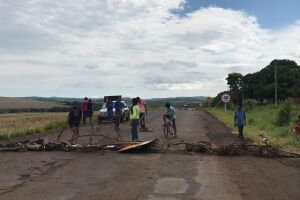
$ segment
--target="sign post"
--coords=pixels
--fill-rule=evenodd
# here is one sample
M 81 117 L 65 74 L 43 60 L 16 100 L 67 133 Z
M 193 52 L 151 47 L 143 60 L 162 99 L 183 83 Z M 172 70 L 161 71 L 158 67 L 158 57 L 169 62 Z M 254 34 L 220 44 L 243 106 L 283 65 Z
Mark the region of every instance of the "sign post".
M 209 108 L 210 110 L 211 106 L 211 102 L 212 98 L 211 97 L 207 97 Z
M 224 104 L 224 108 L 226 112 L 227 109 L 227 104 L 230 100 L 231 98 L 229 94 L 225 93 L 223 95 L 222 93 L 221 99 Z

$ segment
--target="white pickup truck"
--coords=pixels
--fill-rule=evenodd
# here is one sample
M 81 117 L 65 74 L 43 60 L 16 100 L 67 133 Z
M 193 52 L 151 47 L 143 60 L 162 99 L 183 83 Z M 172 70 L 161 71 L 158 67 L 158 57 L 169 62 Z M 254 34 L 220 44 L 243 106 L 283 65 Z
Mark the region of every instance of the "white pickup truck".
M 113 106 L 113 116 L 115 116 L 115 107 L 114 105 L 118 98 L 122 96 L 105 96 L 104 98 L 104 102 L 100 110 L 99 111 L 98 120 L 100 121 L 107 120 L 108 114 L 106 104 L 106 99 L 109 98 L 112 100 Z M 128 107 L 124 101 L 121 101 L 123 104 L 124 105 L 122 111 L 122 115 L 121 122 L 129 120 L 130 116 L 129 108 Z

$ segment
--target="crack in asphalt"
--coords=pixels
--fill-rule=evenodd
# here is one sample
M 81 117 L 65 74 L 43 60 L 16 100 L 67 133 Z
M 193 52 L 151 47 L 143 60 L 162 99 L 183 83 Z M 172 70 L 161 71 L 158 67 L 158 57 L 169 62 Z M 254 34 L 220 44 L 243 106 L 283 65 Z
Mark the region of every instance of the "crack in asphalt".
M 31 173 L 22 174 L 18 180 L 21 180 L 22 182 L 18 184 L 11 186 L 7 188 L 1 189 L 0 190 L 5 190 L 2 192 L 0 192 L 0 195 L 9 193 L 13 192 L 18 189 L 22 187 L 27 183 L 32 182 L 44 176 L 49 175 L 58 169 L 59 169 L 70 163 L 73 160 L 69 159 L 60 159 L 58 160 L 63 160 L 63 163 L 57 163 L 60 161 L 52 161 L 44 163 L 43 166 L 39 167 L 31 167 L 27 170 L 31 171 Z M 47 166 L 47 168 L 45 171 L 41 170 L 41 167 L 44 167 Z M 35 170 L 39 171 L 41 173 L 39 174 L 34 174 Z

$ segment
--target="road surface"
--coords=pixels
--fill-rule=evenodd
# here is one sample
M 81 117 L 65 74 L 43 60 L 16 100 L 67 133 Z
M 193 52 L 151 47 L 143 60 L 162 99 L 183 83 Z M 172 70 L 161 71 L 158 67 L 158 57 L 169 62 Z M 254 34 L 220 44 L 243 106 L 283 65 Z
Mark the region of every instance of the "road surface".
M 48 152 L 0 153 L 0 200 L 7 200 L 78 200 L 88 199 L 95 200 L 125 199 L 131 200 L 140 199 L 159 200 L 200 199 L 209 200 L 228 199 L 232 200 L 247 199 L 269 199 L 275 200 L 300 199 L 300 159 L 269 159 L 246 156 L 234 157 L 216 156 L 201 154 L 167 153 L 148 153 L 122 154 L 108 151 L 99 153 L 61 152 Z M 206 141 L 210 142 L 215 146 L 227 144 L 235 139 L 228 128 L 204 111 L 178 111 L 178 136 L 176 140 L 189 142 Z M 153 112 L 148 115 L 147 124 L 156 130 L 151 133 L 139 133 L 139 139 L 143 140 L 159 138 L 161 143 L 165 141 L 162 132 L 162 124 L 161 113 Z M 123 139 L 130 139 L 129 122 L 122 124 L 120 133 Z M 52 139 L 57 136 L 58 130 L 51 133 L 40 134 L 40 136 Z M 82 127 L 81 134 L 90 134 L 90 127 Z M 63 137 L 69 138 L 71 132 L 67 130 Z M 81 138 L 79 143 L 85 143 L 87 139 Z M 26 138 L 38 137 L 34 135 Z

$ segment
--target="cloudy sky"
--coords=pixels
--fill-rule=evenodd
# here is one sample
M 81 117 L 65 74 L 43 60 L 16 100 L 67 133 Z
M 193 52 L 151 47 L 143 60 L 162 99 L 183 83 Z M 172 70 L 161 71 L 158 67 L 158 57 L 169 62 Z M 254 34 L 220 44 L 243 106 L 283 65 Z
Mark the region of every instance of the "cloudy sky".
M 292 59 L 300 65 L 300 0 L 133 0 L 0 0 L 0 96 L 34 96 L 97 97 L 105 95 L 120 94 L 124 96 L 159 97 L 209 95 L 214 96 L 219 92 L 227 89 L 225 78 L 229 72 L 249 73 L 257 71 L 270 63 L 273 59 L 280 58 Z

